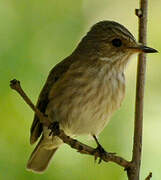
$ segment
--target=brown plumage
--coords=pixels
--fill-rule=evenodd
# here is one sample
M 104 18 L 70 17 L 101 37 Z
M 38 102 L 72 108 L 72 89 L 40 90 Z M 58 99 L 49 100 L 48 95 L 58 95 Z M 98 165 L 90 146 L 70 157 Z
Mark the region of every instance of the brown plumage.
M 125 94 L 125 83 L 124 70 L 129 59 L 132 54 L 143 51 L 148 52 L 154 52 L 154 49 L 138 44 L 133 36 L 124 26 L 112 21 L 102 21 L 93 26 L 72 54 L 57 65 L 52 69 L 38 99 L 37 106 L 39 110 L 47 115 L 51 121 L 51 122 L 58 121 L 61 129 L 62 129 L 70 136 L 74 136 L 86 134 L 87 135 L 93 135 L 97 136 L 103 130 L 114 111 L 120 107 Z M 58 137 L 53 137 L 49 136 L 50 130 L 40 124 L 39 119 L 35 115 L 31 130 L 31 134 L 30 143 L 33 144 L 41 136 L 42 136 L 40 141 L 31 155 L 27 165 L 28 169 L 38 172 L 43 172 L 46 168 L 51 158 L 62 142 Z

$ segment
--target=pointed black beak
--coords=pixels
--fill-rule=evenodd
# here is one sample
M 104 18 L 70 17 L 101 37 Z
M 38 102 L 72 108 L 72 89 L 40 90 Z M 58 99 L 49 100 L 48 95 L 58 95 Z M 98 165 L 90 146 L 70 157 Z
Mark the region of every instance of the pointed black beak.
M 149 53 L 157 53 L 158 51 L 157 50 L 150 47 L 145 46 L 143 45 L 139 45 L 138 48 L 138 50 L 141 50 L 142 52 Z
M 138 46 L 130 47 L 129 48 L 134 50 L 138 52 L 151 53 L 157 53 L 158 51 L 157 50 L 150 47 L 145 46 L 139 43 L 136 45 Z

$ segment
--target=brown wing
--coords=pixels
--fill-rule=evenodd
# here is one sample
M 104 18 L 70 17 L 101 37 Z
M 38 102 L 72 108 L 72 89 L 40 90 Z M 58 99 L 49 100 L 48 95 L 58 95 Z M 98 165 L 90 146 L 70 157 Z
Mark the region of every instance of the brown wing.
M 44 114 L 49 101 L 48 99 L 48 95 L 50 91 L 51 88 L 55 82 L 59 80 L 62 76 L 69 68 L 73 61 L 73 60 L 72 56 L 69 56 L 69 57 L 65 59 L 54 67 L 50 72 L 50 73 L 44 86 L 39 96 L 38 100 L 37 105 L 36 105 L 39 110 Z M 30 132 L 31 130 L 30 142 L 31 144 L 35 143 L 40 136 L 42 132 L 42 125 L 39 121 L 38 117 L 35 114 L 34 119 L 31 128 Z

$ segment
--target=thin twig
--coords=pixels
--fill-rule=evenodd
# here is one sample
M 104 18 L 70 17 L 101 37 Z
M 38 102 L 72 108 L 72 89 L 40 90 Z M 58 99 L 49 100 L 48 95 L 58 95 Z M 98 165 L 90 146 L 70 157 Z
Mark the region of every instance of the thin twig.
M 146 54 L 141 53 L 138 58 L 137 76 L 136 95 L 135 114 L 134 133 L 133 153 L 132 158 L 132 163 L 133 163 L 135 167 L 132 171 L 128 173 L 129 180 L 139 180 L 140 170 L 141 159 L 142 147 L 142 141 L 143 121 L 143 112 L 144 92 L 145 83 L 146 65 Z M 145 46 L 146 42 L 147 22 L 147 14 L 148 0 L 140 0 L 140 9 L 137 9 L 136 12 L 137 17 L 138 15 L 139 21 L 139 42 L 143 43 Z
M 112 161 L 110 162 L 114 162 L 123 167 L 126 169 L 127 169 L 133 165 L 128 161 L 121 157 L 114 155 L 114 153 L 107 153 L 102 156 L 93 148 L 82 143 L 66 135 L 63 130 L 60 130 L 58 134 L 56 134 L 62 141 L 78 151 L 79 152 L 83 154 L 86 154 L 101 158 L 103 161 L 107 162 Z M 31 108 L 36 114 L 38 116 L 41 123 L 48 127 L 52 124 L 51 123 L 46 116 L 37 109 L 28 97 L 21 87 L 20 82 L 14 79 L 10 83 L 10 87 L 19 93 L 24 100 Z
M 148 176 L 147 176 L 145 180 L 150 180 L 152 177 L 152 172 L 150 172 Z
M 39 118 L 40 122 L 47 126 L 51 125 L 50 124 L 50 122 L 47 118 L 47 117 L 44 116 L 43 113 L 38 110 L 31 101 L 26 94 L 22 89 L 20 85 L 20 81 L 19 81 L 15 79 L 14 78 L 11 82 L 10 80 L 10 87 L 18 92 L 24 100 L 31 108 L 36 114 Z

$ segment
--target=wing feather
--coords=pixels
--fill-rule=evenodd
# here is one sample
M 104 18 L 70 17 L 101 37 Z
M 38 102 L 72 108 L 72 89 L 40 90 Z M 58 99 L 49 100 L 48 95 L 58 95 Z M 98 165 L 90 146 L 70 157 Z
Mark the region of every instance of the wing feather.
M 65 72 L 67 72 L 70 66 L 73 62 L 73 59 L 70 55 L 69 57 L 65 59 L 55 66 L 50 72 L 46 82 L 39 96 L 36 107 L 43 113 L 45 113 L 47 105 L 48 105 L 49 101 L 48 96 L 51 88 L 55 82 L 59 81 L 59 79 L 63 76 Z M 42 125 L 39 120 L 37 116 L 35 114 L 34 118 L 30 131 L 31 135 L 30 138 L 30 142 L 31 144 L 35 143 L 40 136 L 42 132 Z

